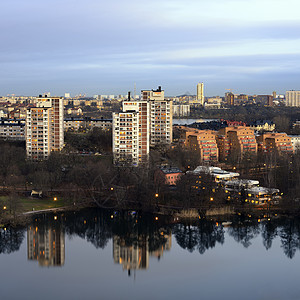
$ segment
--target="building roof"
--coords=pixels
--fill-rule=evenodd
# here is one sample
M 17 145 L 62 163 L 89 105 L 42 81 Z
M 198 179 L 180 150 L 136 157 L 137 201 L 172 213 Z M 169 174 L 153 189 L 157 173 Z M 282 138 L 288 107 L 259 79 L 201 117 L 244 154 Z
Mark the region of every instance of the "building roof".
M 159 169 L 165 174 L 171 174 L 178 173 L 182 173 L 182 172 L 179 168 L 175 167 L 168 166 L 164 166 Z

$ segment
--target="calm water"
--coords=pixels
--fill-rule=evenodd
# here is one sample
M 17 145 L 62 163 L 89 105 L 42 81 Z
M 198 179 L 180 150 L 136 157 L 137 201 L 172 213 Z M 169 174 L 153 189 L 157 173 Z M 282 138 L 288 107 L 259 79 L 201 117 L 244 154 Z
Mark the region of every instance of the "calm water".
M 216 121 L 219 119 L 192 119 L 186 118 L 188 119 L 173 119 L 173 125 L 189 125 L 195 123 L 195 122 L 200 123 L 208 122 L 212 121 Z
M 237 217 L 232 220 L 232 224 L 227 227 L 216 221 L 208 220 L 200 220 L 191 225 L 180 223 L 173 219 L 164 219 L 150 215 L 140 215 L 132 213 L 109 213 L 94 209 L 81 212 L 58 215 L 42 215 L 37 218 L 26 228 L 12 228 L 0 229 L 0 252 L 1 280 L 0 299 L 227 299 L 300 299 L 299 275 L 300 271 L 300 219 L 251 220 Z

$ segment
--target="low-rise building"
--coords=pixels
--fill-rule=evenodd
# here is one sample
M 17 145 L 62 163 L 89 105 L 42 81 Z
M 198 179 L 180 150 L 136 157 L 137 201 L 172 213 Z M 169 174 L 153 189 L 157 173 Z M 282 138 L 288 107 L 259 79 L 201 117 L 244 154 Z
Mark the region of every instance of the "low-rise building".
M 286 133 L 266 133 L 259 136 L 257 136 L 258 147 L 259 151 L 266 152 L 278 151 L 280 153 L 293 153 L 293 148 L 292 144 L 291 139 Z
M 253 130 L 261 132 L 266 131 L 272 132 L 274 131 L 276 126 L 272 121 L 268 120 L 259 120 L 250 124 L 250 128 L 255 129 Z
M 217 136 L 217 142 L 219 150 L 219 156 L 221 159 L 225 159 L 231 154 L 235 154 L 241 155 L 246 152 L 250 152 L 256 154 L 257 152 L 257 144 L 254 133 L 254 130 L 249 127 L 245 126 L 237 126 L 235 127 L 226 127 L 219 130 Z
M 69 118 L 65 118 L 64 121 L 64 130 L 66 131 L 71 130 L 75 131 L 87 129 L 91 129 L 95 127 L 101 128 L 103 130 L 110 130 L 112 127 L 112 119 L 107 119 L 99 118 L 101 119 L 85 118 L 80 118 L 73 117 Z
M 177 182 L 183 174 L 181 170 L 179 168 L 175 167 L 168 166 L 164 166 L 159 169 L 159 173 L 155 176 L 161 177 L 164 180 L 165 184 L 170 185 L 176 185 Z
M 227 170 L 222 170 L 222 169 L 218 167 L 208 166 L 199 166 L 193 171 L 188 171 L 187 174 L 192 174 L 197 175 L 202 173 L 210 175 L 214 178 L 216 182 L 219 182 L 231 180 L 238 178 L 240 175 L 239 173 L 226 171 Z
M 190 105 L 188 104 L 173 104 L 172 111 L 173 109 L 173 116 L 176 116 L 180 117 L 185 116 L 189 116 L 190 114 Z
M 23 119 L 1 119 L 0 122 L 0 138 L 7 140 L 21 141 L 25 141 L 25 120 Z
M 300 135 L 291 135 L 289 136 L 291 139 L 291 141 L 294 153 L 299 152 L 300 150 Z
M 218 150 L 216 140 L 216 132 L 209 130 L 196 130 L 193 132 L 189 132 L 187 136 L 186 145 L 187 143 L 188 148 L 194 151 L 198 151 L 200 154 L 200 159 L 203 161 L 217 161 L 218 159 Z

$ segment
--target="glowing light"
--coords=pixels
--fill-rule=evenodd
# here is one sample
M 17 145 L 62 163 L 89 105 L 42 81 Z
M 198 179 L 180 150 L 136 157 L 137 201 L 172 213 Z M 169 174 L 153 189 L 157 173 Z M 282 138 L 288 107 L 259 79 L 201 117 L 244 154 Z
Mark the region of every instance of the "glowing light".
M 54 220 L 57 220 L 57 216 L 54 216 Z
M 2 208 L 5 210 L 8 208 L 5 206 Z
M 111 215 L 111 219 L 115 218 L 113 217 L 115 216 Z
M 155 195 L 156 198 L 160 196 L 159 195 L 157 192 Z
M 158 219 L 158 217 L 155 217 L 156 222 Z
M 57 197 L 54 197 L 53 200 L 56 201 L 57 201 Z

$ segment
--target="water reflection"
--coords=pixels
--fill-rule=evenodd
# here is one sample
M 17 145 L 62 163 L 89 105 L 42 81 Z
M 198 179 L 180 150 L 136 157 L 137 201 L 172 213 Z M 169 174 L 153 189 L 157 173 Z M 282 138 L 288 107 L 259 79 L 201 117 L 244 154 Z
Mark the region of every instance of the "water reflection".
M 23 242 L 25 236 L 25 232 L 24 228 L 16 227 L 18 228 L 12 227 L 3 228 L 0 228 L 0 254 L 9 254 L 16 251 L 19 251 L 20 247 Z
M 166 232 L 162 230 L 157 237 L 157 242 L 159 239 L 159 246 L 157 243 L 157 248 L 151 247 L 151 241 L 149 235 L 137 234 L 125 237 L 117 236 L 113 236 L 113 256 L 115 264 L 121 264 L 124 270 L 128 270 L 128 275 L 130 276 L 132 270 L 144 269 L 148 269 L 149 265 L 149 256 L 153 256 L 159 259 L 163 256 L 164 251 L 170 251 L 172 244 L 172 238 L 171 233 Z M 150 251 L 150 246 L 152 249 Z
M 65 262 L 65 235 L 60 225 L 55 225 L 47 224 L 39 224 L 35 226 L 29 226 L 27 230 L 27 246 L 28 260 L 34 260 L 38 261 L 39 265 L 43 267 L 58 266 L 63 266 Z
M 206 250 L 210 249 L 215 247 L 217 243 L 223 244 L 225 239 L 224 236 L 224 231 L 223 227 L 218 222 L 202 220 L 195 226 L 195 225 L 178 224 L 174 227 L 173 232 L 175 236 L 177 242 L 183 249 L 187 249 L 189 252 L 193 252 L 196 248 L 200 254 L 204 254 Z
M 153 215 L 134 212 L 109 212 L 97 209 L 90 209 L 79 212 L 64 213 L 56 216 L 49 214 L 36 217 L 27 228 L 27 259 L 33 261 L 37 261 L 40 266 L 64 266 L 67 253 L 65 253 L 65 234 L 69 237 L 78 236 L 90 243 L 97 249 L 104 249 L 112 240 L 112 262 L 120 264 L 123 270 L 130 272 L 134 270 L 145 270 L 149 268 L 149 257 L 161 258 L 166 251 L 170 251 L 172 246 L 172 235 L 180 247 L 190 252 L 196 251 L 203 254 L 217 246 L 225 243 L 227 239 L 232 239 L 246 248 L 251 248 L 254 240 L 261 236 L 263 245 L 267 252 L 272 247 L 275 240 L 279 240 L 282 251 L 287 258 L 293 259 L 300 248 L 300 218 L 284 218 L 258 219 L 239 216 L 233 217 L 227 229 L 219 220 L 200 220 L 192 222 L 173 223 L 171 219 L 159 217 L 159 222 Z M 8 228 L 0 228 L 0 254 L 9 254 L 19 250 L 24 241 L 26 228 L 6 227 Z

